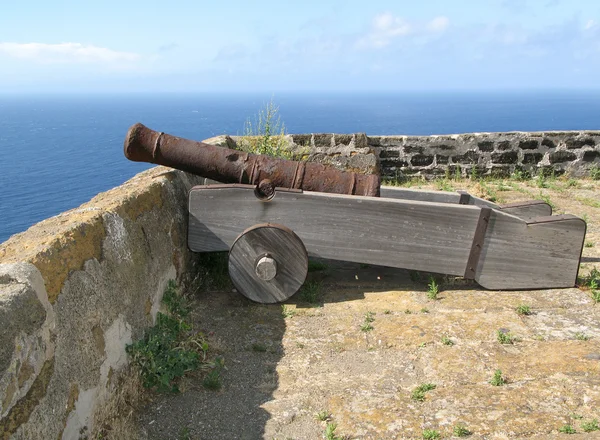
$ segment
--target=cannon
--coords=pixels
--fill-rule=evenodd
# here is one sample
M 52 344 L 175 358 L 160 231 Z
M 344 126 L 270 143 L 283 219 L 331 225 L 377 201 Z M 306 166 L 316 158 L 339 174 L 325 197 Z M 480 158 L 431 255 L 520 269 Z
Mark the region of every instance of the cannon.
M 573 287 L 576 282 L 586 231 L 586 221 L 572 215 L 552 215 L 552 207 L 543 201 L 536 200 L 504 205 L 498 205 L 461 191 L 455 193 L 417 190 L 380 186 L 380 177 L 340 171 L 317 163 L 305 163 L 272 158 L 209 145 L 160 133 L 138 124 L 130 128 L 125 141 L 125 155 L 132 160 L 161 164 L 197 174 L 211 180 L 190 190 L 188 202 L 188 247 L 195 252 L 229 251 L 228 272 L 237 290 L 253 301 L 268 303 L 285 301 L 300 289 L 307 275 L 309 256 L 453 275 L 471 279 L 487 289 L 506 290 Z

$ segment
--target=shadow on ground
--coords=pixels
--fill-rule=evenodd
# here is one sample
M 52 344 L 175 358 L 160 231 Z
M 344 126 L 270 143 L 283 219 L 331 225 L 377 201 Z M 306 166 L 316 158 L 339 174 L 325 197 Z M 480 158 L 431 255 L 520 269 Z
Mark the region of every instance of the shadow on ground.
M 208 335 L 212 355 L 224 357 L 225 367 L 221 375 L 223 387 L 216 392 L 203 388 L 201 374 L 192 374 L 182 381 L 180 394 L 155 394 L 150 402 L 139 414 L 138 421 L 141 436 L 150 440 L 162 439 L 261 439 L 265 434 L 265 426 L 272 416 L 263 406 L 274 398 L 273 394 L 279 383 L 276 368 L 284 353 L 282 343 L 287 321 L 296 313 L 318 309 L 328 303 L 350 302 L 364 299 L 364 292 L 399 290 L 426 291 L 428 275 L 399 269 L 364 265 L 330 260 L 319 260 L 322 269 L 309 273 L 307 281 L 319 284 L 319 291 L 315 302 L 308 303 L 300 291 L 284 304 L 264 305 L 251 302 L 231 287 L 220 291 L 200 292 L 195 295 L 190 319 L 195 329 Z

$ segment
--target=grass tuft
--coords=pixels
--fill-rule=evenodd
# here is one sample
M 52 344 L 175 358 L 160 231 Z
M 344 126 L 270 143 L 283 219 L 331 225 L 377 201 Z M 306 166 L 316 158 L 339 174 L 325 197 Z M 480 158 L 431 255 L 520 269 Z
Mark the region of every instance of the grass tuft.
M 581 425 L 581 429 L 585 432 L 591 432 L 600 430 L 600 427 L 597 419 L 594 419 L 588 422 L 583 422 Z
M 361 326 L 361 331 L 366 332 L 372 331 L 374 328 L 371 323 L 374 322 L 375 318 L 374 317 L 375 313 L 374 313 L 370 311 L 367 311 L 364 317 L 364 320 Z
M 457 437 L 466 437 L 472 434 L 472 432 L 467 429 L 464 425 L 458 424 L 454 426 L 453 431 L 453 435 Z
M 558 429 L 560 433 L 569 434 L 575 434 L 576 432 L 575 428 L 571 425 L 567 424 Z
M 296 311 L 290 307 L 286 305 L 282 305 L 281 307 L 282 309 L 282 316 L 285 318 L 291 318 L 296 315 Z
M 501 386 L 506 384 L 506 379 L 503 377 L 502 372 L 500 369 L 495 370 L 493 377 L 489 382 L 489 383 L 494 386 Z
M 532 315 L 532 313 L 531 309 L 529 305 L 521 304 L 515 309 L 517 314 L 519 315 L 526 316 Z
M 423 440 L 434 440 L 441 439 L 441 435 L 438 431 L 430 429 L 425 429 L 422 434 L 422 436 Z
M 502 344 L 515 344 L 513 343 L 517 341 L 517 338 L 509 332 L 501 331 L 503 330 L 498 330 L 497 333 L 497 340 Z
M 310 304 L 316 304 L 321 297 L 322 289 L 322 283 L 315 281 L 307 281 L 302 287 L 300 293 L 301 299 L 306 302 Z
M 439 290 L 439 286 L 436 281 L 434 277 L 430 277 L 430 281 L 429 281 L 427 293 L 427 297 L 432 300 L 437 300 L 438 298 Z
M 423 383 L 413 390 L 411 394 L 411 399 L 417 401 L 421 402 L 425 400 L 425 393 L 429 391 L 436 389 L 436 385 L 432 383 Z

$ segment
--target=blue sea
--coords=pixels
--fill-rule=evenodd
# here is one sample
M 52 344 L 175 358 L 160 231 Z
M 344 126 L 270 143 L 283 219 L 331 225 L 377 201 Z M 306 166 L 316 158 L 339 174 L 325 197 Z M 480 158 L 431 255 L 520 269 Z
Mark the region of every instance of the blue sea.
M 263 95 L 204 94 L 174 95 L 0 96 L 0 242 L 41 220 L 82 204 L 98 193 L 120 184 L 151 165 L 130 162 L 123 156 L 123 140 L 129 126 L 139 121 L 153 129 L 179 136 L 199 140 L 221 134 L 242 134 L 245 121 L 253 117 L 272 99 L 279 108 L 279 115 L 289 133 L 333 132 L 340 133 L 364 132 L 370 135 L 401 134 L 445 134 L 469 132 L 600 129 L 600 91 L 586 92 L 553 91 L 515 92 L 392 93 L 332 94 L 316 93 Z

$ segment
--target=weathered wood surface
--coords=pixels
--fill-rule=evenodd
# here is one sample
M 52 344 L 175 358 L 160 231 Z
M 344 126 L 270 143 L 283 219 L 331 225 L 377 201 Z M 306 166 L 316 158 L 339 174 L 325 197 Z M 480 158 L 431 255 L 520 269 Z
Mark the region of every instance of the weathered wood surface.
M 578 217 L 567 215 L 537 218 L 533 221 L 526 222 L 513 216 L 507 215 L 502 211 L 493 210 L 477 270 L 476 281 L 484 287 L 491 289 L 514 289 L 571 287 L 575 285 L 586 231 L 586 223 Z
M 308 255 L 303 243 L 297 235 L 287 228 L 280 225 L 268 224 L 262 224 L 250 228 L 242 233 L 234 242 L 229 253 L 229 274 L 235 286 L 243 295 L 252 300 L 261 303 L 275 303 L 285 301 L 297 292 L 304 282 L 308 271 Z M 258 262 L 270 260 L 261 267 Z
M 258 202 L 251 187 L 194 187 L 190 192 L 190 226 L 188 240 L 190 249 L 199 252 L 227 250 L 242 230 L 259 223 L 272 222 L 285 225 L 295 231 L 303 241 L 309 254 L 320 257 L 464 276 L 471 250 L 481 208 L 471 205 L 414 201 L 403 199 L 377 198 L 279 190 L 271 202 Z M 566 287 L 574 285 L 585 234 L 585 222 L 575 217 L 555 216 L 542 221 L 527 221 L 502 211 L 493 209 L 476 273 L 475 279 L 484 287 L 495 289 L 509 289 Z
M 319 257 L 459 275 L 464 274 L 480 209 L 474 206 L 468 206 L 355 196 L 343 196 L 321 193 L 305 193 L 278 191 L 274 199 L 269 202 L 261 202 L 256 199 L 252 188 L 213 188 L 209 187 L 195 187 L 189 193 L 190 227 L 188 239 L 190 249 L 199 252 L 227 250 L 241 231 L 255 224 L 269 222 L 282 224 L 293 230 L 303 241 L 309 254 Z
M 506 213 L 514 215 L 525 220 L 531 220 L 540 217 L 552 216 L 552 207 L 547 203 L 541 200 L 533 200 L 531 201 L 517 202 L 515 203 L 500 205 L 499 209 Z
M 392 198 L 417 201 L 458 204 L 461 203 L 483 207 L 488 207 L 496 209 L 500 209 L 504 212 L 517 216 L 525 220 L 529 220 L 537 217 L 552 215 L 552 209 L 550 205 L 541 200 L 525 201 L 503 205 L 499 205 L 481 198 L 471 195 L 464 191 L 450 192 L 421 190 L 387 186 L 381 186 L 381 198 Z

